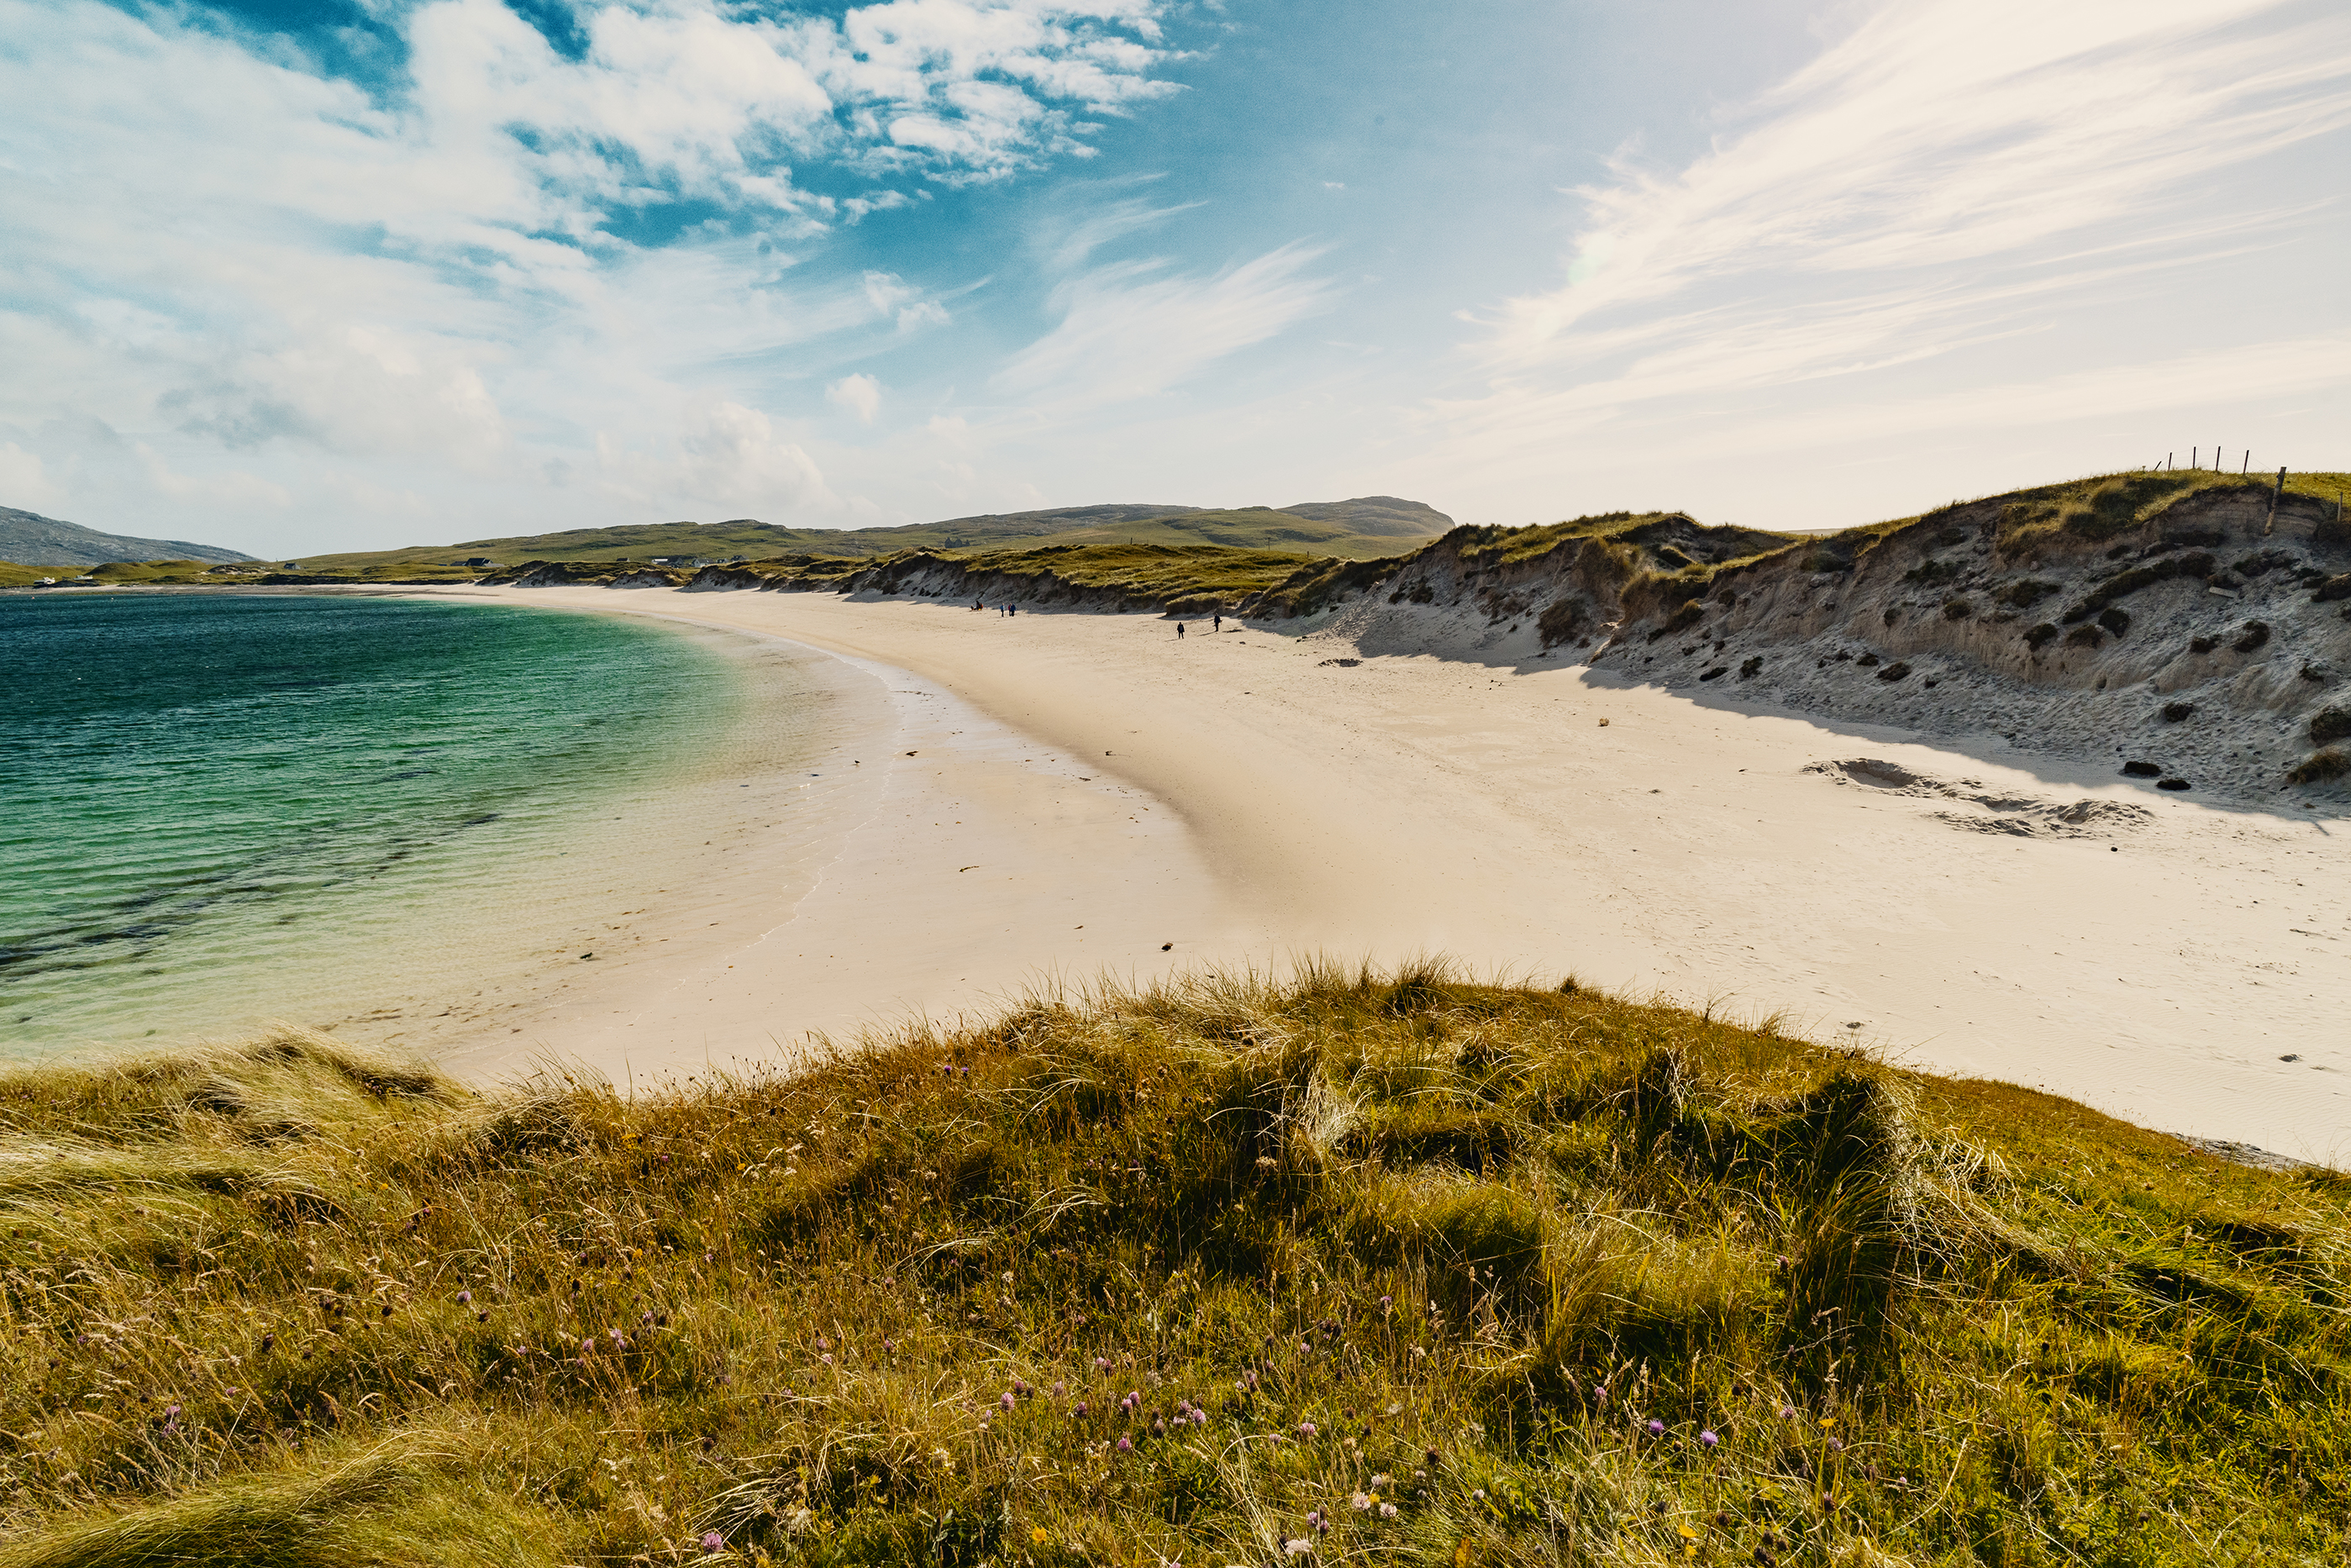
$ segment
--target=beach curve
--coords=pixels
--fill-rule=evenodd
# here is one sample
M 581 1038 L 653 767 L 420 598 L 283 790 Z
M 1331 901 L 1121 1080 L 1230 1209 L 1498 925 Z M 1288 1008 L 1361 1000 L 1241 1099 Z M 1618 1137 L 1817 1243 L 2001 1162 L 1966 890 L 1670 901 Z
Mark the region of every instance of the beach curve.
M 1698 704 L 1571 666 L 1518 674 L 1427 656 L 1343 661 L 1340 643 L 1241 626 L 1181 639 L 1158 617 L 977 613 L 962 607 L 807 593 L 458 590 L 525 602 L 632 611 L 777 636 L 913 674 L 1177 816 L 1203 892 L 1194 936 L 1167 956 L 1170 966 L 1280 964 L 1313 952 L 1389 963 L 1444 952 L 1483 972 L 1659 994 L 1882 1051 L 1917 1066 L 2040 1086 L 2147 1124 L 2339 1159 L 2351 1105 L 2351 1049 L 2339 1042 L 2351 921 L 2343 843 L 2323 824 L 2159 798 L 2085 774 L 2053 794 L 2045 758 L 2028 769 L 1907 736 Z M 869 955 L 866 1019 L 982 999 L 947 988 L 956 932 L 906 921 Z M 1025 976 L 1095 974 L 1099 956 L 1040 924 L 1002 951 L 1022 960 L 988 977 L 987 995 L 1001 996 Z M 1127 884 L 1142 908 L 1191 882 L 1179 859 Z M 1880 788 L 1841 764 L 1877 760 L 1947 790 Z M 910 883 L 883 903 L 937 923 L 944 893 Z M 771 995 L 768 1027 L 785 1034 L 801 1010 Z M 2086 827 L 2063 819 L 2087 800 Z

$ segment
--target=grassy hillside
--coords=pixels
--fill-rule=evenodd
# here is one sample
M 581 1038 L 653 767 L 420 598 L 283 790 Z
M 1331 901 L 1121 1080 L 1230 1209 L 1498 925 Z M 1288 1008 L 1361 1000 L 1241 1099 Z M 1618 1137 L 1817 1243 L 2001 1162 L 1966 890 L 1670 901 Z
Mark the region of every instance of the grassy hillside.
M 1427 969 L 1038 1000 L 965 1033 L 920 1032 L 784 1078 L 699 1077 L 632 1101 L 563 1075 L 490 1100 L 315 1036 L 287 1034 L 203 1056 L 0 1074 L 0 1563 L 2338 1563 L 2351 1549 L 2351 1386 L 2344 1326 L 2351 1190 L 2340 1176 L 2242 1169 L 2045 1095 L 1908 1074 L 1761 1029 L 1581 992 L 1489 988 Z
M 1079 543 L 1205 544 L 1354 558 L 1391 553 L 1444 531 L 1452 519 L 1420 504 L 1386 497 L 1362 497 L 1353 501 L 1304 504 L 1298 512 L 1262 507 L 1221 511 L 1170 505 L 1115 504 L 982 516 L 896 528 L 855 529 L 792 528 L 746 519 L 710 525 L 687 522 L 571 530 L 387 550 L 309 557 L 299 562 L 303 571 L 384 573 L 455 566 L 469 557 L 486 557 L 507 566 L 528 560 L 646 561 L 664 557 L 765 559 L 800 555 L 870 559 L 913 549 L 959 551 L 995 549 L 1031 540 Z

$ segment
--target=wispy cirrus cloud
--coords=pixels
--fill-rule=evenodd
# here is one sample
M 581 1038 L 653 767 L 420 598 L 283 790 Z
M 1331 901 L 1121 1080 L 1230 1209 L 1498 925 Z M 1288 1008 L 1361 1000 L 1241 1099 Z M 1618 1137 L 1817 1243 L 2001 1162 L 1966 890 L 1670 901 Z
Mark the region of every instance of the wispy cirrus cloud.
M 1013 355 L 991 381 L 993 391 L 1030 403 L 1032 413 L 1075 405 L 1098 406 L 1150 396 L 1183 383 L 1219 361 L 1331 307 L 1338 296 L 1335 284 L 1309 271 L 1323 251 L 1307 244 L 1290 243 L 1210 274 L 1179 274 L 1165 256 L 1099 263 L 1089 260 L 1092 248 L 1172 212 L 1116 204 L 1086 218 L 1056 249 L 1070 273 L 1052 291 L 1051 305 L 1061 318 L 1053 329 Z
M 1605 425 L 1621 432 L 1652 408 L 1687 439 L 1711 439 L 1723 413 L 1752 414 L 1738 398 L 1846 382 L 1868 400 L 1886 371 L 2043 332 L 2085 308 L 2155 288 L 2158 275 L 2284 235 L 2293 218 L 2272 203 L 2229 201 L 2224 174 L 2351 122 L 2351 16 L 2260 0 L 2098 0 L 2056 7 L 2018 0 L 1901 0 L 1879 10 L 1749 109 L 1743 125 L 1681 170 L 1649 171 L 1621 159 L 1611 180 L 1575 190 L 1587 213 L 1559 286 L 1476 313 L 1468 353 L 1487 386 L 1434 407 L 1431 421 L 1461 441 L 1463 460 L 1487 464 L 1522 449 L 1531 462 L 1566 433 Z

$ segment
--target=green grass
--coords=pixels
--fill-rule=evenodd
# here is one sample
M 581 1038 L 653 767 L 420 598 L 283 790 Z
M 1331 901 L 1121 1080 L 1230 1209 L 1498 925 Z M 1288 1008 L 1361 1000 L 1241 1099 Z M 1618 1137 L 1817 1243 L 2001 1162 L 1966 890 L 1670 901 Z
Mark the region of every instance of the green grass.
M 528 560 L 648 562 L 657 557 L 766 560 L 791 557 L 872 560 L 919 549 L 962 553 L 999 551 L 1049 539 L 1054 544 L 1193 546 L 1287 551 L 1292 556 L 1363 558 L 1395 553 L 1417 542 L 1416 536 L 1358 533 L 1340 525 L 1266 508 L 1197 510 L 1090 523 L 1054 513 L 1019 514 L 898 528 L 855 529 L 794 528 L 747 520 L 717 524 L 678 523 L 579 529 L 386 550 L 322 555 L 301 559 L 303 571 L 413 575 L 472 557 L 487 557 L 509 567 Z M 1146 514 L 1151 508 L 1125 507 L 1106 510 Z
M 418 1069 L 298 1032 L 193 1056 L 0 1074 L 0 1565 L 748 1563 L 1119 1564 L 1324 1563 L 2337 1563 L 2351 1547 L 2351 1420 L 2344 1326 L 2351 1188 L 2339 1175 L 2262 1173 L 2024 1090 L 1902 1073 L 1762 1028 L 1591 994 L 1475 986 L 1427 965 L 1399 976 L 1311 971 L 1287 984 L 1208 977 L 1144 993 L 1038 998 L 965 1032 L 914 1031 L 786 1076 L 702 1077 L 629 1101 L 576 1074 L 478 1099 Z
M 1337 525 L 1261 510 L 1208 511 L 1053 534 L 1054 545 L 1217 547 L 1256 553 L 1281 552 L 1290 557 L 1288 565 L 1294 570 L 1298 556 L 1362 559 L 1395 556 L 1422 541 L 1410 536 L 1357 534 Z
M 2062 534 L 2089 543 L 2101 542 L 2158 517 L 2183 501 L 2209 491 L 2250 491 L 2264 497 L 2276 490 L 2276 472 L 2240 476 L 2202 469 L 2163 472 L 2143 470 L 2097 475 L 1977 498 L 2004 501 L 1996 539 L 2003 554 L 2015 555 Z M 2285 494 L 2307 497 L 2332 506 L 2351 497 L 2351 475 L 2330 471 L 2286 474 Z M 1865 549 L 1886 534 L 1935 516 L 1931 511 L 1827 536 L 1822 542 Z

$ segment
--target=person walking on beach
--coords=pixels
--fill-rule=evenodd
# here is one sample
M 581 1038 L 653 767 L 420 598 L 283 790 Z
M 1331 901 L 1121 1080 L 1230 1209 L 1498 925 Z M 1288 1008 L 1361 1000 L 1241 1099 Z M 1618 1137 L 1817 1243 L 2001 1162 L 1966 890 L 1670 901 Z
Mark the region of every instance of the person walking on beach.
M 1178 622 L 1176 626 L 1176 633 L 1179 640 L 1183 639 L 1186 634 L 1186 623 Z
M 1212 632 L 1220 633 L 1221 628 L 1221 612 L 1216 612 L 1212 618 Z

